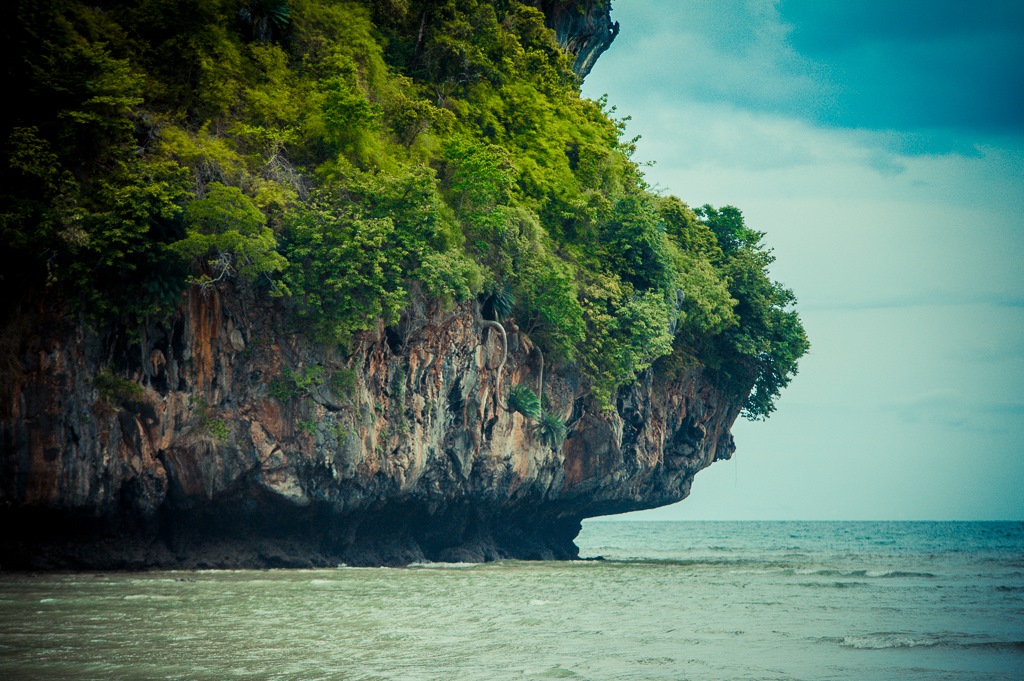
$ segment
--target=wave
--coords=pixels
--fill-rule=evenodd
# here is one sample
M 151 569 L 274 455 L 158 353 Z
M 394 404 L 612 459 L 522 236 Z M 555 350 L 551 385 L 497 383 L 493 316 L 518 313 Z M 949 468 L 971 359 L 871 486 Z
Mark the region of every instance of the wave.
M 816 570 L 810 570 L 792 571 L 791 574 L 802 576 L 829 577 L 854 578 L 882 579 L 895 578 L 918 578 L 933 579 L 938 577 L 935 573 L 902 570 L 882 571 L 863 569 L 846 570 L 838 569 L 820 569 Z
M 973 641 L 960 638 L 939 635 L 915 634 L 903 632 L 881 632 L 859 636 L 847 636 L 840 639 L 829 639 L 829 642 L 836 642 L 842 647 L 855 649 L 872 650 L 922 648 L 982 649 L 1006 650 L 1024 652 L 1024 641 Z
M 726 558 L 704 557 L 687 559 L 677 558 L 662 558 L 640 557 L 614 558 L 605 557 L 597 564 L 630 566 L 675 567 L 698 568 L 704 567 L 718 569 L 724 567 L 758 568 L 767 570 L 792 569 L 794 563 L 787 561 L 766 560 L 762 558 Z
M 179 596 L 154 594 L 133 594 L 124 596 L 122 600 L 133 601 L 173 601 L 180 600 Z
M 648 557 L 606 558 L 600 562 L 608 564 L 627 564 L 633 566 L 643 565 L 694 568 L 742 568 L 768 572 L 775 572 L 785 576 L 804 577 L 824 577 L 870 579 L 938 579 L 940 575 L 926 571 L 900 570 L 840 569 L 833 568 L 811 569 L 800 567 L 800 561 L 767 559 L 758 557 L 709 557 L 705 556 L 688 559 L 680 558 L 654 558 Z
M 867 576 L 875 578 L 926 578 L 930 579 L 938 577 L 937 575 L 929 572 L 901 571 L 895 571 L 876 573 L 868 572 Z
M 797 585 L 801 587 L 812 588 L 830 588 L 841 589 L 866 587 L 870 585 L 866 582 L 856 581 L 840 582 L 842 581 L 835 581 L 833 582 L 802 582 Z
M 801 574 L 812 576 L 837 577 L 868 577 L 868 570 L 861 569 L 857 570 L 822 569 L 821 569 L 803 573 Z
M 939 576 L 929 572 L 925 572 L 902 570 L 882 571 L 862 569 L 854 570 L 846 570 L 825 569 L 812 572 L 808 574 L 818 576 L 864 577 L 869 578 L 926 578 L 931 579 Z
M 464 569 L 480 567 L 481 563 L 459 562 L 418 562 L 410 563 L 407 567 L 410 569 Z

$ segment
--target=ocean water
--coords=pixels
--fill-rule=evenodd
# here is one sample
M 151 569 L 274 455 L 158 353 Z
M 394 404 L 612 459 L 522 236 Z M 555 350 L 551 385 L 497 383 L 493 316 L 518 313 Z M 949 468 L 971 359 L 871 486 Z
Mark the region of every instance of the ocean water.
M 603 561 L 551 562 L 503 562 L 480 565 L 424 565 L 401 569 L 364 569 L 48 574 L 0 574 L 0 679 L 724 679 L 1024 679 L 1024 523 L 728 522 L 587 522 L 578 542 L 584 555 L 605 557 Z

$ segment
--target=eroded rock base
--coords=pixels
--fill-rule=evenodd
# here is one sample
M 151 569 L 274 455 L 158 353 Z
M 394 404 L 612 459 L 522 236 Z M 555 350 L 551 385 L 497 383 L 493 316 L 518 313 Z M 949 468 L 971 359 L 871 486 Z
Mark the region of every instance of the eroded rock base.
M 72 514 L 12 512 L 0 514 L 0 525 L 7 528 L 0 542 L 0 570 L 42 570 L 247 569 L 355 566 L 403 566 L 418 562 L 487 562 L 504 559 L 543 560 L 578 559 L 578 550 L 573 541 L 581 528 L 579 519 L 553 521 L 464 507 L 431 514 L 420 506 L 384 507 L 372 513 L 338 515 L 325 508 L 290 509 L 221 507 L 162 516 L 141 522 L 99 518 L 83 519 Z

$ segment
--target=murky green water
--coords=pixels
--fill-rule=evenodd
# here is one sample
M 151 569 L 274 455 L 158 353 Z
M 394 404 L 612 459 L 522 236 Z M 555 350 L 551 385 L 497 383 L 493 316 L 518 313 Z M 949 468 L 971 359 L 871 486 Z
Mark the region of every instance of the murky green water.
M 486 565 L 296 571 L 165 572 L 130 574 L 0 575 L 0 679 L 463 679 L 574 678 L 597 679 L 849 679 L 1018 679 L 1024 666 L 1024 525 L 831 523 L 593 523 L 579 540 L 584 552 L 614 558 L 605 562 L 547 563 L 506 562 Z

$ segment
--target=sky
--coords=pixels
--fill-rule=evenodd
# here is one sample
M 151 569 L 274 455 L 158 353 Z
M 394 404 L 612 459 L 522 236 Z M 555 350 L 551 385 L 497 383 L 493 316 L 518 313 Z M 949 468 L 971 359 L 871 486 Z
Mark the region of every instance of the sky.
M 736 422 L 736 455 L 697 474 L 690 497 L 677 505 L 630 515 L 634 519 L 1024 520 L 1024 2 L 1011 1 L 887 0 L 824 2 L 817 0 L 615 0 L 612 15 L 621 32 L 584 82 L 584 96 L 607 96 L 618 117 L 630 116 L 626 137 L 640 135 L 635 160 L 650 163 L 645 176 L 656 191 L 677 195 L 692 205 L 736 205 L 775 253 L 772 276 L 794 290 L 812 346 L 767 422 Z

